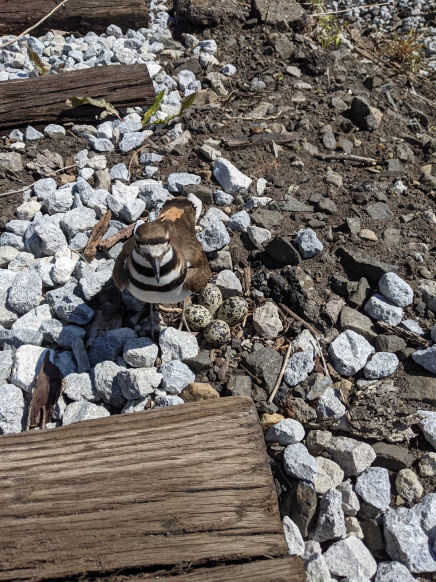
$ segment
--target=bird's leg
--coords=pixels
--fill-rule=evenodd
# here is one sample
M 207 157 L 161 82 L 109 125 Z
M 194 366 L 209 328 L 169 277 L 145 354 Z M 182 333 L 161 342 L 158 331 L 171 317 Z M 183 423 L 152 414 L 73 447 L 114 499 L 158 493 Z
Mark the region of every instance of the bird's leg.
M 159 335 L 159 321 L 158 321 L 156 326 L 154 304 L 150 302 L 150 318 L 151 326 L 150 333 L 152 341 L 158 341 Z
M 180 321 L 179 325 L 179 329 L 180 331 L 183 327 L 183 324 L 189 333 L 191 331 L 185 317 L 185 309 L 187 302 L 187 298 L 185 298 L 183 302 L 183 307 Z

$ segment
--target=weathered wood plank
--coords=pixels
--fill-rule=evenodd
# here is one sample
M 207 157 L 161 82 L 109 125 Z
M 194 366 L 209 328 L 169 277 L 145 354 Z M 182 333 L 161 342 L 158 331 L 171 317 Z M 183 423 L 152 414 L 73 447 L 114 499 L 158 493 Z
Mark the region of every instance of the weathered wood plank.
M 82 107 L 75 109 L 68 108 L 65 104 L 66 100 L 74 96 L 99 98 L 103 97 L 117 108 L 122 108 L 130 106 L 150 106 L 154 100 L 154 92 L 152 83 L 146 65 L 112 65 L 62 73 L 21 80 L 16 80 L 0 83 L 0 128 L 16 127 L 30 123 L 59 121 L 66 118 L 88 118 L 96 113 L 97 109 L 92 107 Z
M 263 436 L 252 400 L 243 398 L 224 398 L 216 401 L 188 404 L 161 410 L 118 416 L 76 424 L 46 432 L 38 431 L 0 437 L 0 580 L 41 579 L 91 572 L 103 572 L 121 568 L 169 566 L 188 561 L 196 565 L 212 560 L 218 562 L 284 556 L 287 552 L 277 507 L 277 500 L 267 460 Z
M 129 27 L 135 28 L 146 27 L 148 20 L 146 7 L 148 3 L 141 0 L 70 0 L 43 23 L 37 30 L 38 35 L 52 29 L 59 29 L 71 32 L 76 31 L 85 32 L 91 30 L 98 33 L 103 32 L 109 24 L 116 24 L 125 29 Z M 0 35 L 11 34 L 18 34 L 38 21 L 52 10 L 58 2 L 54 0 L 22 0 L 18 2 L 11 0 L 0 0 Z
M 174 576 L 173 573 L 161 572 L 136 576 L 130 576 L 124 579 L 122 576 L 117 577 L 117 582 L 147 582 L 167 580 L 173 582 L 293 582 L 303 582 L 304 578 L 304 568 L 303 561 L 299 558 L 290 556 L 285 558 L 276 558 L 236 565 L 219 566 L 214 568 L 200 568 L 188 573 Z

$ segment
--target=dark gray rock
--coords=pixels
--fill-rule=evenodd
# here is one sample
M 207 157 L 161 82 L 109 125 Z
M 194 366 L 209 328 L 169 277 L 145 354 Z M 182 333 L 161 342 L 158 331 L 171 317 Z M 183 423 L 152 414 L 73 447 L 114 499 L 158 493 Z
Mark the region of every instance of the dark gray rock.
M 394 266 L 377 260 L 371 256 L 355 251 L 348 250 L 344 248 L 340 248 L 337 252 L 342 264 L 349 275 L 357 280 L 364 276 L 374 286 L 378 283 L 379 279 L 386 273 L 395 270 Z
M 301 260 L 298 252 L 292 243 L 290 237 L 280 237 L 271 240 L 266 246 L 265 249 L 266 253 L 273 259 L 275 263 L 282 266 L 291 265 L 297 266 Z

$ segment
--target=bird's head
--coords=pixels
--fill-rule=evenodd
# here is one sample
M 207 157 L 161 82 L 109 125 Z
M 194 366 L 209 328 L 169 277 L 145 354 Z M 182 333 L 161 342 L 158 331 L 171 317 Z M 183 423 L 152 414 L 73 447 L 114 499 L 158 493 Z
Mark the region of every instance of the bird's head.
M 164 262 L 167 255 L 172 252 L 172 248 L 170 242 L 169 230 L 166 224 L 158 221 L 148 223 L 144 223 L 138 222 L 134 229 L 133 233 L 135 238 L 137 252 L 146 259 L 150 264 L 153 270 L 157 283 L 159 283 L 160 275 L 160 265 Z

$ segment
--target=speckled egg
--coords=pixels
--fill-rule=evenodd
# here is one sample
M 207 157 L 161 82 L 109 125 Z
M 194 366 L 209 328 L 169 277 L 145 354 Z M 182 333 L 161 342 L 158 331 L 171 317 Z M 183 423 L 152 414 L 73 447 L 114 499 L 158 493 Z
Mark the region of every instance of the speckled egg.
M 225 321 L 231 326 L 235 325 L 243 320 L 243 319 L 248 312 L 248 306 L 247 301 L 243 298 L 239 296 L 234 296 L 224 300 L 223 304 L 222 304 L 217 313 L 217 317 Z
M 211 312 L 213 315 L 222 304 L 223 300 L 221 291 L 216 285 L 209 283 L 200 291 L 198 300 L 200 304 L 207 308 Z
M 206 329 L 204 335 L 205 339 L 209 345 L 217 347 L 225 344 L 231 341 L 231 334 L 229 325 L 225 321 L 219 320 L 214 320 Z
M 196 331 L 200 330 L 206 327 L 211 323 L 212 319 L 212 315 L 206 307 L 202 305 L 190 305 L 185 308 L 185 317 L 188 324 L 191 330 Z

